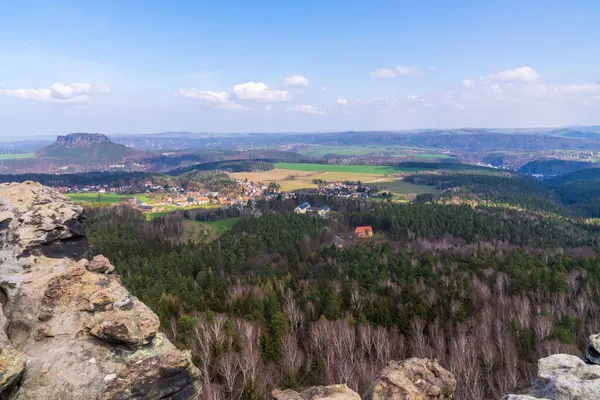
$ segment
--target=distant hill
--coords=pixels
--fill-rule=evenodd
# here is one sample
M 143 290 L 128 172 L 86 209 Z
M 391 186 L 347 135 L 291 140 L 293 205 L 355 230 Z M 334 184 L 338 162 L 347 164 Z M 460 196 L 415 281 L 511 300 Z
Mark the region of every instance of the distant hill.
M 114 143 L 105 135 L 100 134 L 78 133 L 74 133 L 64 136 L 58 136 L 56 142 L 39 150 L 37 156 L 44 159 L 49 159 L 60 165 L 73 165 L 87 167 L 92 167 L 109 166 L 115 164 L 122 164 L 138 155 L 137 151 L 121 144 Z
M 596 132 L 592 130 L 588 130 L 585 128 L 563 128 L 550 132 L 551 135 L 563 137 L 567 138 L 580 139 L 596 140 L 600 140 L 600 133 Z M 593 129 L 594 127 L 589 128 Z
M 524 165 L 518 169 L 518 172 L 524 174 L 539 174 L 548 176 L 551 175 L 561 175 L 577 171 L 588 168 L 592 168 L 596 165 L 589 162 L 554 159 L 542 159 L 532 161 Z

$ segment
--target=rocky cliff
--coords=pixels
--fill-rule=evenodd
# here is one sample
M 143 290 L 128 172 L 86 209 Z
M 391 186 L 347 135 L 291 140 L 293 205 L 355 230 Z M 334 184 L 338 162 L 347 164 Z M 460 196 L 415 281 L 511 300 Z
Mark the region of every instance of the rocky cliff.
M 87 260 L 87 244 L 82 225 L 82 209 L 56 191 L 31 182 L 19 184 L 0 184 L 0 398 L 24 400 L 31 399 L 177 399 L 200 398 L 197 374 L 188 354 L 178 350 L 158 331 L 159 321 L 156 315 L 122 286 L 109 261 L 101 256 Z

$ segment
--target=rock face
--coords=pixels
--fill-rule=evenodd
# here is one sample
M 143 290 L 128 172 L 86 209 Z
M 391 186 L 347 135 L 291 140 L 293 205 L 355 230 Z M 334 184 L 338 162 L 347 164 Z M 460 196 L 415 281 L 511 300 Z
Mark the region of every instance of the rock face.
M 340 385 L 320 386 L 311 388 L 301 393 L 296 392 L 292 390 L 280 391 L 282 390 L 274 390 L 272 393 L 274 399 L 279 400 L 361 400 L 360 396 L 357 393 L 350 389 L 344 384 Z
M 457 384 L 456 380 L 452 374 L 441 366 L 436 360 L 415 358 L 411 358 L 401 362 L 391 361 L 386 368 L 382 370 L 373 386 L 364 396 L 364 400 L 377 400 L 408 399 L 415 400 L 444 399 L 452 399 Z
M 123 287 L 110 262 L 102 256 L 87 261 L 87 244 L 82 225 L 82 209 L 56 191 L 31 182 L 0 185 L 0 304 L 3 310 L 0 317 L 0 397 L 22 400 L 35 399 L 177 399 L 198 398 L 199 389 L 196 370 L 187 354 L 178 350 L 158 332 L 159 321 L 156 315 Z

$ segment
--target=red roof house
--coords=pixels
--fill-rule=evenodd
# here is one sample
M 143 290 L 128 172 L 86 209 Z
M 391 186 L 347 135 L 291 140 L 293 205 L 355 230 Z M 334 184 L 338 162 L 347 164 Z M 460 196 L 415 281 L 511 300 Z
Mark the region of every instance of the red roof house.
M 373 230 L 371 226 L 360 226 L 355 229 L 355 235 L 358 237 L 371 237 L 373 234 Z

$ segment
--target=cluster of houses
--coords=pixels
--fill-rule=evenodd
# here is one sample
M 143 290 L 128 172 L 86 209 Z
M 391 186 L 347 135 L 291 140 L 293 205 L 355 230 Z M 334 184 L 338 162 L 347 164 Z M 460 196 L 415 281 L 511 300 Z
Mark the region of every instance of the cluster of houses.
M 376 188 L 372 186 L 362 185 L 353 183 L 349 183 L 335 182 L 318 188 L 317 191 L 320 194 L 328 196 L 342 197 L 349 198 L 360 198 L 365 199 L 376 196 Z
M 309 202 L 304 202 L 296 207 L 293 211 L 297 214 L 310 214 L 317 215 L 321 217 L 325 218 L 330 214 L 330 209 L 328 205 L 324 205 L 320 207 L 312 207 Z

